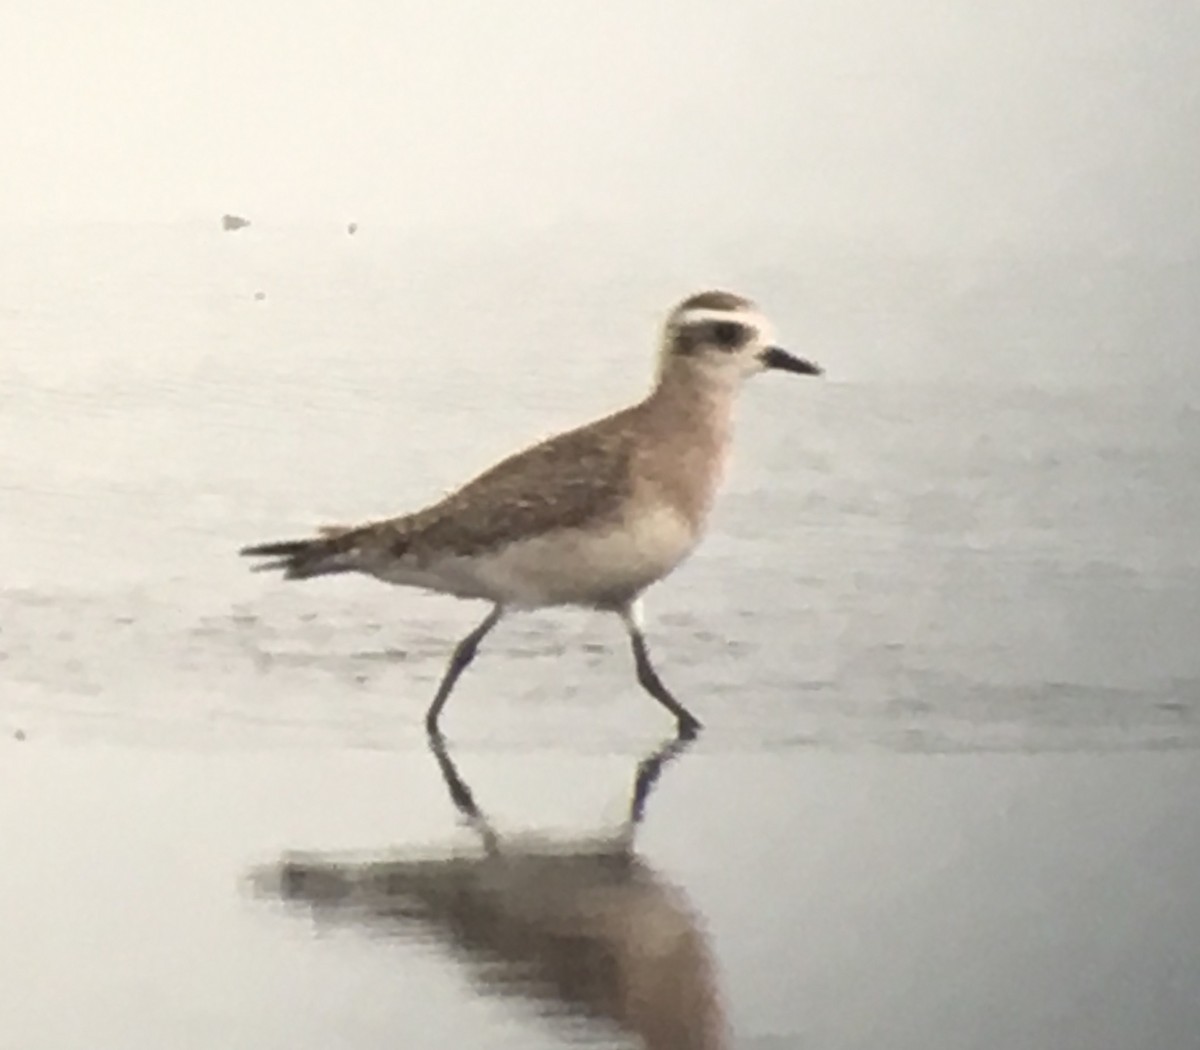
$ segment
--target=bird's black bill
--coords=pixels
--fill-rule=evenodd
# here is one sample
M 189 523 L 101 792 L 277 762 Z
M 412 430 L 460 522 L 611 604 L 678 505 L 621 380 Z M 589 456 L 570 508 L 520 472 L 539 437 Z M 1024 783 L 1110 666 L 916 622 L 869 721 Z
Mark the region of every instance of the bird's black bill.
M 817 364 L 798 357 L 781 348 L 772 346 L 763 351 L 759 356 L 764 365 L 768 369 L 780 370 L 807 375 L 823 375 L 823 369 Z

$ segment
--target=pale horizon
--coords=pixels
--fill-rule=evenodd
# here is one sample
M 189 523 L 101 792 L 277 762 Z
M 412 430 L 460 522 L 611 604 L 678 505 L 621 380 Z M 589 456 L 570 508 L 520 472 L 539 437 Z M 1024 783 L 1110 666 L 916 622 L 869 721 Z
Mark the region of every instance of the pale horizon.
M 626 0 L 599 8 L 521 0 L 500 9 L 470 5 L 283 3 L 218 1 L 203 8 L 125 0 L 101 7 L 53 0 L 0 15 L 0 89 L 12 100 L 0 181 L 0 222 L 202 222 L 232 211 L 262 225 L 329 224 L 531 230 L 572 226 L 693 228 L 717 238 L 784 225 L 826 240 L 970 251 L 998 244 L 1188 254 L 1200 243 L 1200 207 L 1193 188 L 1200 162 L 1200 11 L 1183 3 L 1160 5 L 1152 14 L 1115 0 L 1048 8 L 1026 1 L 997 10 L 865 0 L 833 9 L 814 3 L 662 3 L 648 9 Z

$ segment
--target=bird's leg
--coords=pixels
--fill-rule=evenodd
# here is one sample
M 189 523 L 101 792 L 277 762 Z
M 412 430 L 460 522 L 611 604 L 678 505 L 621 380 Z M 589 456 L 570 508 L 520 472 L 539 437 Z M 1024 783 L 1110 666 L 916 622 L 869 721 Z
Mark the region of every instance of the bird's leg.
M 676 700 L 662 682 L 650 661 L 648 650 L 641 626 L 641 604 L 635 600 L 618 611 L 630 637 L 639 684 L 676 717 L 679 736 L 686 739 L 695 737 L 702 725 L 683 705 Z
M 427 733 L 432 736 L 439 734 L 437 722 L 440 714 L 459 677 L 475 656 L 480 642 L 495 627 L 505 612 L 502 605 L 497 604 L 477 627 L 460 642 L 454 651 L 446 671 L 440 683 L 436 694 L 427 712 L 425 721 Z

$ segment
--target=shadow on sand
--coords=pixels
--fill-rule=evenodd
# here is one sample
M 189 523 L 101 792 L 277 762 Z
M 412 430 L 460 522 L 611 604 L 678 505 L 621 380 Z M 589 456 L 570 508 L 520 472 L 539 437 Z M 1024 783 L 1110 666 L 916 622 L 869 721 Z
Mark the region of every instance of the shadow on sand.
M 254 874 L 258 891 L 309 906 L 314 916 L 441 943 L 469 970 L 478 991 L 527 1001 L 542 1016 L 586 1022 L 593 1028 L 617 1028 L 652 1048 L 717 1050 L 728 1042 L 712 956 L 700 919 L 682 891 L 659 875 L 635 850 L 635 835 L 661 772 L 689 746 L 690 741 L 675 737 L 638 764 L 627 816 L 618 831 L 606 836 L 559 839 L 535 833 L 504 837 L 494 829 L 453 762 L 442 738 L 432 735 L 430 745 L 455 806 L 479 838 L 477 849 L 419 858 L 395 854 L 363 860 L 320 854 L 290 855 Z

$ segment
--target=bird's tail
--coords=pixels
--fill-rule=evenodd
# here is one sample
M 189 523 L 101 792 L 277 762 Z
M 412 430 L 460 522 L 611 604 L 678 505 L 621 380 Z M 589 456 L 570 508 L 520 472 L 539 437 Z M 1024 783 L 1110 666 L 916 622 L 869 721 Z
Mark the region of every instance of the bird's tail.
M 239 552 L 242 556 L 265 559 L 253 567 L 253 571 L 282 570 L 286 579 L 305 579 L 318 576 L 358 571 L 361 567 L 362 540 L 369 529 L 332 526 L 319 529 L 319 535 L 309 539 L 269 542 L 244 547 Z

